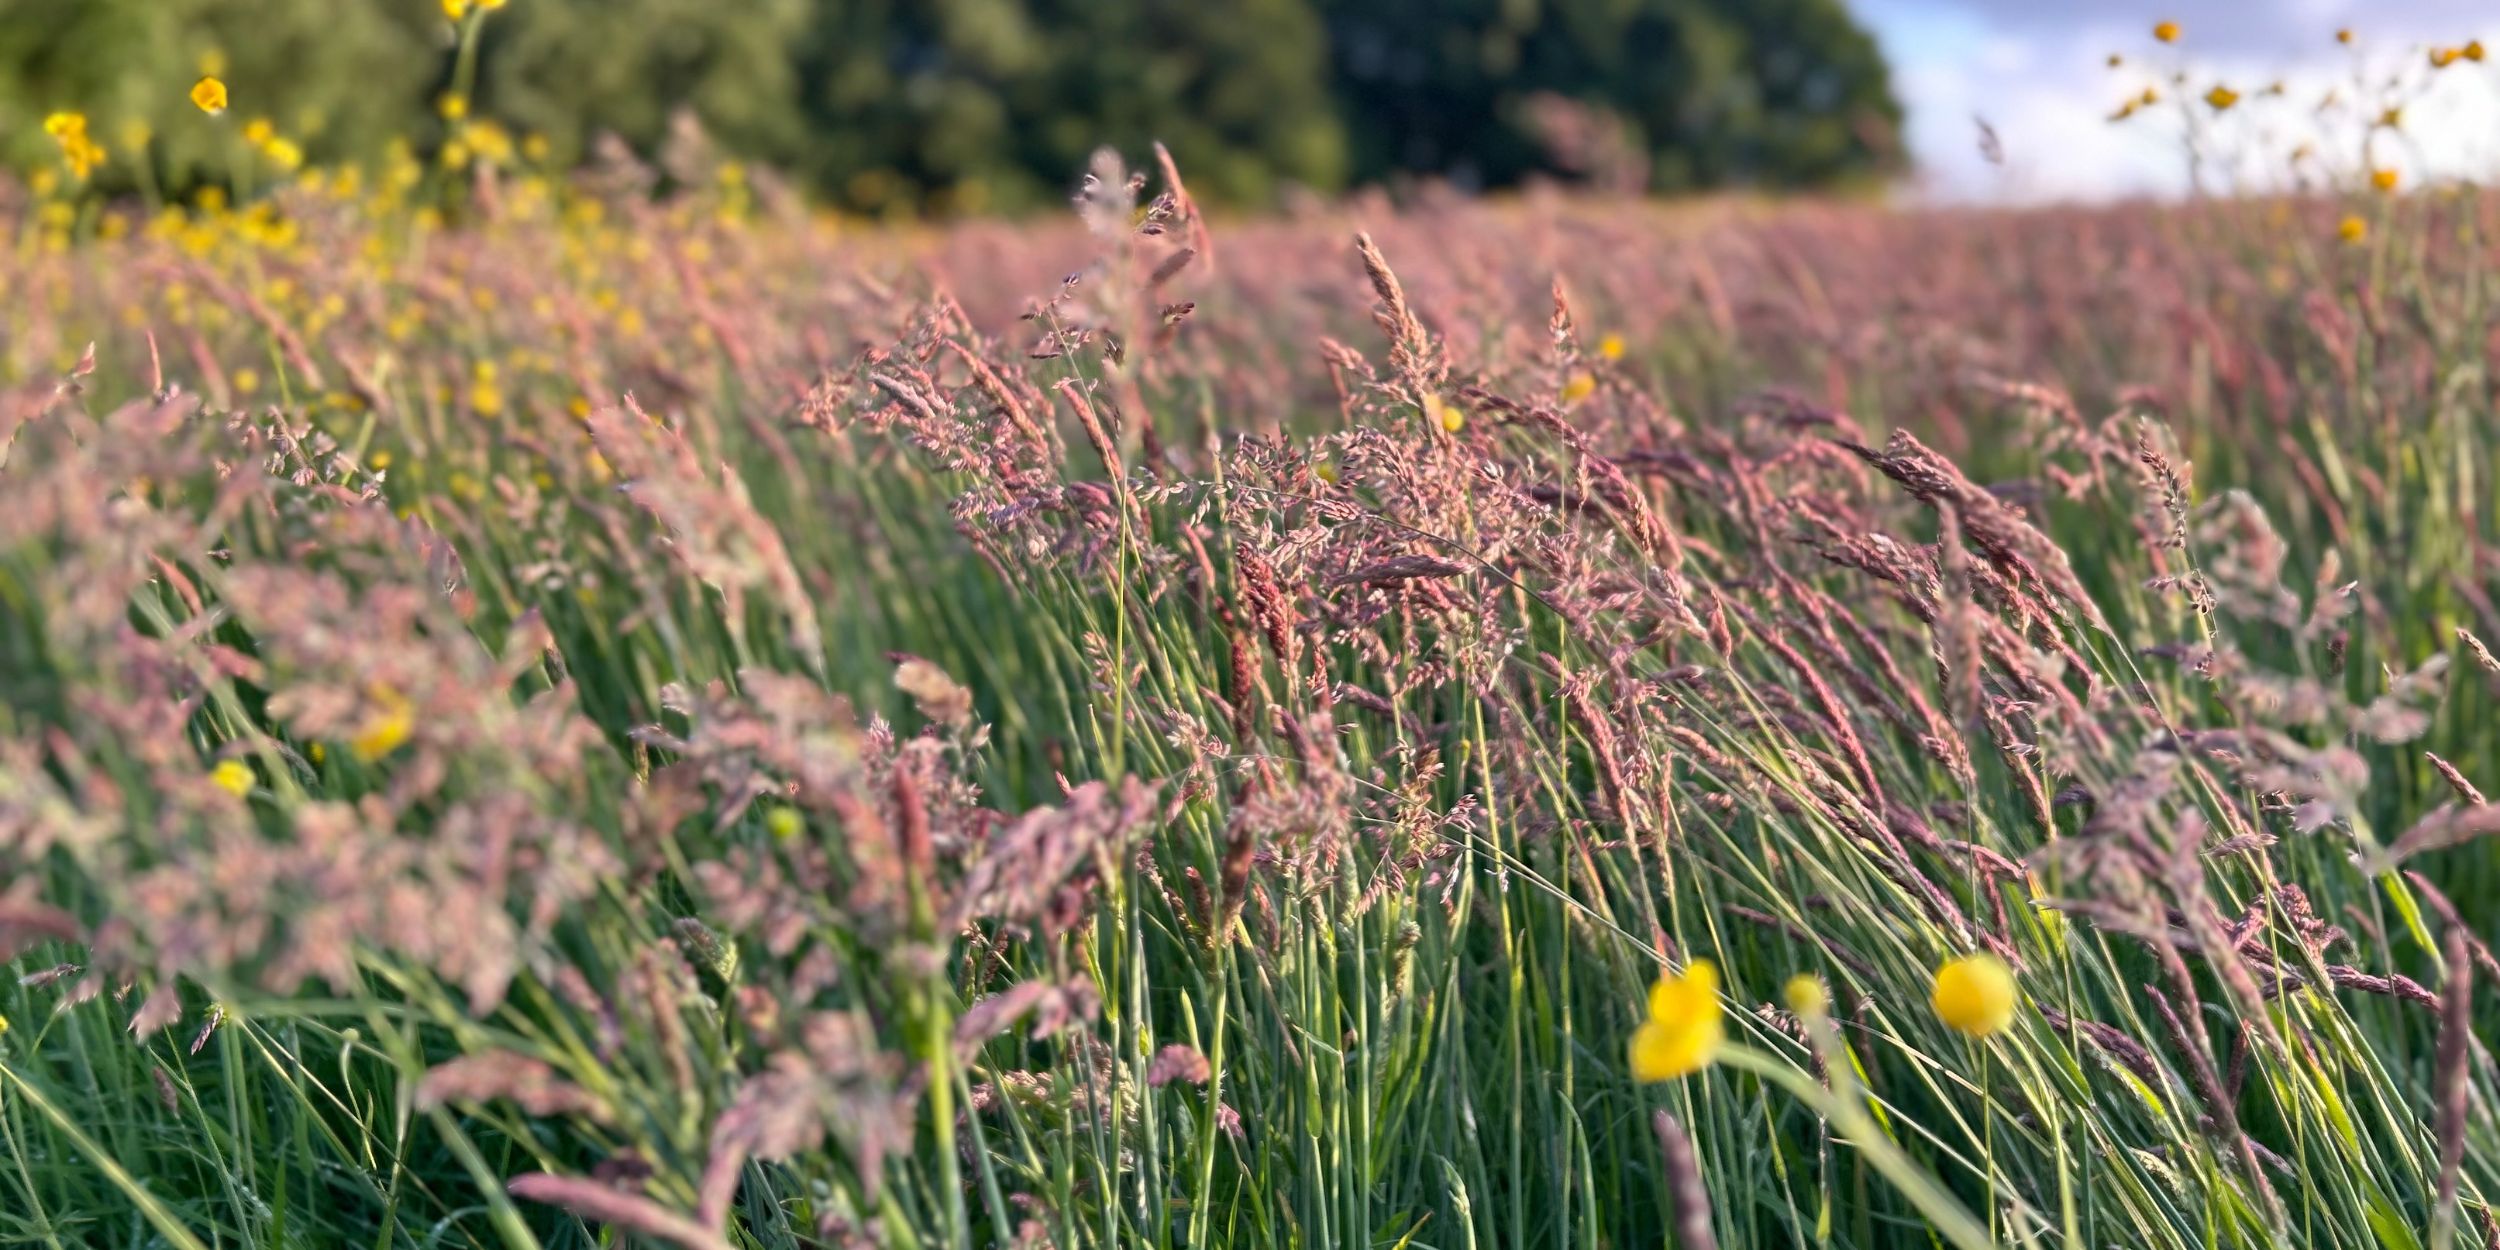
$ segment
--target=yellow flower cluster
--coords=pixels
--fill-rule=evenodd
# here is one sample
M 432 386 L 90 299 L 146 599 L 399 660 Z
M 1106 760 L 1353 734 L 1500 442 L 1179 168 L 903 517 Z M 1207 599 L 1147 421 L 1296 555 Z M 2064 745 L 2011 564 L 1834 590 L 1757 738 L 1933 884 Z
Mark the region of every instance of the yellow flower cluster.
M 73 177 L 82 181 L 108 157 L 105 149 L 88 135 L 86 116 L 76 112 L 56 112 L 47 117 L 44 124 L 45 133 L 55 141 Z
M 304 158 L 301 149 L 296 143 L 279 133 L 273 123 L 263 116 L 252 120 L 244 126 L 243 137 L 267 161 L 282 172 L 292 172 L 302 164 Z

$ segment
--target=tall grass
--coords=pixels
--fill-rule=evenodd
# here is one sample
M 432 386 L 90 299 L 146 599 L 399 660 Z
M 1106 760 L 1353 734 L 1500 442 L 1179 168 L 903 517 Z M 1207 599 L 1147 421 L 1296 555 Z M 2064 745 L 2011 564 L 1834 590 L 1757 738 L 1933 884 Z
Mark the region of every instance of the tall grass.
M 1105 162 L 1078 198 L 1082 232 L 979 226 L 915 240 L 825 230 L 703 177 L 667 202 L 526 183 L 443 228 L 378 194 L 327 186 L 59 247 L 19 230 L 0 356 L 0 955 L 0 1240 L 38 1245 L 1615 1245 L 2480 1246 L 2500 1179 L 2490 1035 L 2497 737 L 2487 201 L 2399 201 L 2355 248 L 2322 202 L 2018 213 L 1656 209 L 1580 202 L 1343 211 L 1210 231 L 1168 164 L 1147 184 Z M 1624 1057 L 1651 980 L 1706 956 L 1721 970 L 1730 1048 L 1691 1078 L 1636 1085 Z M 2025 1000 L 2009 1032 L 1966 1039 L 1926 1005 L 1935 968 L 1977 950 L 2013 965 Z M 1830 1014 L 1796 1015 L 1780 987 L 1801 972 L 1830 985 Z

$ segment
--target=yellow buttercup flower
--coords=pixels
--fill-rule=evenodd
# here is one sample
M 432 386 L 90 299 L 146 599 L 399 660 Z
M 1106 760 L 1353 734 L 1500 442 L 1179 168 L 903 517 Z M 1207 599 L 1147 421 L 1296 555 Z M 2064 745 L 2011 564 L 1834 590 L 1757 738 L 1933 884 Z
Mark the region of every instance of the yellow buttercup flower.
M 2371 183 L 2374 189 L 2383 193 L 2391 193 L 2398 187 L 2400 179 L 2399 172 L 2391 168 L 2378 168 L 2371 172 Z
M 252 769 L 240 760 L 229 759 L 220 762 L 210 773 L 211 781 L 238 798 L 247 797 L 255 787 L 256 780 Z
M 2368 232 L 2368 223 L 2359 215 L 2345 215 L 2338 224 L 2338 235 L 2345 243 L 2360 243 L 2366 239 Z
M 2460 54 L 2462 58 L 2470 62 L 2481 63 L 2485 58 L 2485 49 L 2479 40 L 2471 40 L 2460 49 Z
M 469 0 L 442 0 L 442 9 L 448 21 L 459 22 L 465 17 L 470 7 Z
M 276 137 L 276 131 L 273 123 L 267 117 L 255 117 L 245 124 L 242 135 L 246 142 L 255 147 L 264 147 Z
M 1801 1017 L 1823 1015 L 1829 1008 L 1829 992 L 1821 978 L 1810 974 L 1801 974 L 1790 979 L 1784 987 L 1784 997 L 1792 1012 Z
M 1579 373 L 1567 380 L 1561 391 L 1561 400 L 1565 405 L 1574 404 L 1590 396 L 1596 390 L 1596 380 L 1591 374 Z
M 1620 333 L 1608 333 L 1601 338 L 1598 347 L 1598 354 L 1603 358 L 1610 361 L 1618 360 L 1625 354 L 1626 344 Z
M 777 840 L 787 841 L 795 838 L 803 831 L 803 820 L 796 809 L 788 807 L 775 807 L 767 814 L 764 822 L 768 832 Z
M 2335 34 L 2336 41 L 2340 44 L 2347 45 L 2351 44 L 2353 40 L 2353 32 L 2348 28 L 2339 28 Z
M 2445 46 L 2432 48 L 2428 55 L 2430 65 L 2435 69 L 2445 69 L 2461 57 L 2460 49 Z
M 1648 993 L 1648 1017 L 1629 1042 L 1629 1063 L 1634 1079 L 1645 1083 L 1670 1080 L 1696 1072 L 1713 1061 L 1724 1038 L 1723 1008 L 1718 996 L 1719 980 L 1713 963 L 1697 959 L 1680 975 L 1662 974 Z
M 2175 42 L 2180 38 L 2181 28 L 2178 22 L 2170 20 L 2162 20 L 2153 27 L 2153 35 L 2158 41 L 2166 44 Z
M 361 760 L 369 763 L 385 757 L 407 739 L 413 727 L 412 710 L 403 696 L 385 686 L 378 686 L 371 692 L 377 707 L 356 730 L 349 743 L 352 751 Z
M 2237 103 L 2240 98 L 2239 93 L 2224 85 L 2216 84 L 2204 96 L 2205 102 L 2217 112 L 2227 111 Z
M 228 90 L 223 82 L 213 75 L 202 77 L 191 90 L 189 97 L 192 103 L 202 111 L 212 116 L 221 114 L 228 108 Z
M 1436 394 L 1427 394 L 1424 400 L 1423 408 L 1427 419 L 1449 433 L 1457 433 L 1463 428 L 1465 421 L 1463 412 L 1455 406 L 1449 404 Z
M 1931 1000 L 1932 1007 L 1947 1026 L 1972 1038 L 1984 1038 L 2008 1027 L 2013 1022 L 2019 994 L 2012 971 L 1996 956 L 1983 953 L 1958 958 L 1943 965 L 1936 974 Z

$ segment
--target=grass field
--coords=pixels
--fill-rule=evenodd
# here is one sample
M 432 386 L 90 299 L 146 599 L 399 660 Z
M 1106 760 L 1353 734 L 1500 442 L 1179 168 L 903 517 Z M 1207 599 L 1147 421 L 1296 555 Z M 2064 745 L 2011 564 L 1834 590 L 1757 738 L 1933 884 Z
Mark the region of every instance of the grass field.
M 818 222 L 746 170 L 712 165 L 668 194 L 486 177 L 448 221 L 395 177 L 308 176 L 234 208 L 141 213 L 47 202 L 0 217 L 0 1078 L 0 1243 L 45 1246 L 1700 1246 L 2443 1247 L 2500 1245 L 2493 934 L 2500 931 L 2500 727 L 2496 200 L 2449 194 L 2028 212 L 1573 202 L 1350 204 L 1285 220 L 1205 221 L 1166 163 L 1137 184 L 1104 166 L 1069 223 L 885 232 Z M 1939 968 L 1976 954 L 2013 972 L 2010 1022 L 1992 992 L 1933 994 Z

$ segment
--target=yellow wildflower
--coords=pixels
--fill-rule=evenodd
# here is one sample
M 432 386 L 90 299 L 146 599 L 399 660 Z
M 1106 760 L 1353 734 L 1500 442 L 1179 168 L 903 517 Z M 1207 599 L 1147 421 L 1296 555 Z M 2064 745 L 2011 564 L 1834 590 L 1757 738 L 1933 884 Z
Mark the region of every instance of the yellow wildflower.
M 2334 36 L 2339 44 L 2348 45 L 2353 42 L 2353 33 L 2350 28 L 2339 28 Z
M 1792 1012 L 1801 1017 L 1821 1015 L 1829 1008 L 1829 993 L 1822 980 L 1812 974 L 1801 974 L 1790 979 L 1784 987 L 1784 996 Z
M 392 462 L 392 457 L 390 452 L 386 450 L 377 450 L 368 456 L 368 467 L 377 472 L 387 470 Z
M 1565 405 L 1575 404 L 1589 397 L 1596 390 L 1596 379 L 1588 373 L 1577 373 L 1567 380 L 1561 391 L 1560 398 Z
M 263 147 L 276 138 L 276 131 L 273 123 L 267 117 L 255 117 L 246 123 L 242 131 L 242 136 L 247 143 L 255 147 Z
M 1688 1075 L 1712 1063 L 1724 1037 L 1723 1009 L 1717 993 L 1719 981 L 1714 965 L 1705 959 L 1691 962 L 1681 976 L 1662 974 L 1648 993 L 1648 1018 L 1635 1033 L 1629 1045 L 1629 1064 L 1635 1081 L 1658 1082 Z
M 2205 102 L 2217 112 L 2227 111 L 2237 103 L 2240 97 L 2236 91 L 2222 84 L 2216 84 L 2204 96 Z
M 1984 1038 L 2008 1027 L 2013 1021 L 2019 994 L 2012 972 L 1998 957 L 1983 953 L 1952 960 L 1941 967 L 1936 974 L 1930 1005 L 1947 1026 L 1972 1038 Z
M 89 137 L 87 118 L 81 113 L 64 111 L 48 114 L 43 125 L 44 130 L 59 146 L 64 161 L 74 178 L 84 180 L 92 169 L 106 159 L 106 151 Z
M 465 17 L 470 7 L 469 0 L 442 0 L 442 7 L 447 20 L 457 23 Z
M 2338 235 L 2344 242 L 2356 244 L 2366 240 L 2368 232 L 2368 224 L 2361 216 L 2348 214 L 2342 218 L 2338 225 Z
M 2442 46 L 2431 49 L 2428 55 L 2430 65 L 2435 69 L 2446 69 L 2461 57 L 2460 49 Z
M 1457 433 L 1463 428 L 1465 419 L 1462 411 L 1456 407 L 1447 403 L 1438 394 L 1429 394 L 1424 397 L 1423 409 L 1427 419 L 1449 433 Z
M 2392 168 L 2377 168 L 2371 172 L 2371 184 L 2375 190 L 2384 193 L 2391 193 L 2397 189 L 2400 179 L 2399 172 Z
M 221 80 L 212 75 L 201 77 L 191 90 L 189 97 L 192 103 L 203 112 L 213 116 L 221 114 L 228 108 L 228 90 Z
M 290 172 L 302 165 L 303 155 L 300 148 L 292 141 L 282 138 L 276 138 L 263 145 L 262 152 L 265 158 L 279 170 Z
M 386 686 L 375 686 L 371 692 L 376 708 L 356 730 L 349 743 L 352 751 L 360 760 L 370 763 L 388 755 L 406 740 L 413 726 L 412 710 L 403 696 Z
M 2171 20 L 2162 20 L 2153 27 L 2153 34 L 2157 41 L 2167 44 L 2174 43 L 2180 38 L 2181 28 L 2178 22 Z
M 1337 469 L 1330 463 L 1322 462 L 1314 467 L 1314 474 L 1321 480 L 1333 485 L 1339 481 L 1339 475 Z
M 803 831 L 803 820 L 796 809 L 788 807 L 775 807 L 765 816 L 765 824 L 768 831 L 775 839 L 785 841 L 796 838 Z
M 2485 49 L 2479 40 L 2471 40 L 2460 49 L 2460 56 L 2469 62 L 2480 63 L 2485 59 Z
M 248 796 L 255 787 L 256 780 L 252 769 L 241 760 L 227 759 L 219 763 L 210 774 L 211 780 L 221 788 L 239 798 Z
M 1606 360 L 1613 361 L 1621 359 L 1626 349 L 1625 341 L 1619 333 L 1608 333 L 1601 338 L 1598 347 L 1598 354 Z
M 457 92 L 451 92 L 442 96 L 438 102 L 438 111 L 445 120 L 455 122 L 462 120 L 468 115 L 469 103 L 465 95 Z

